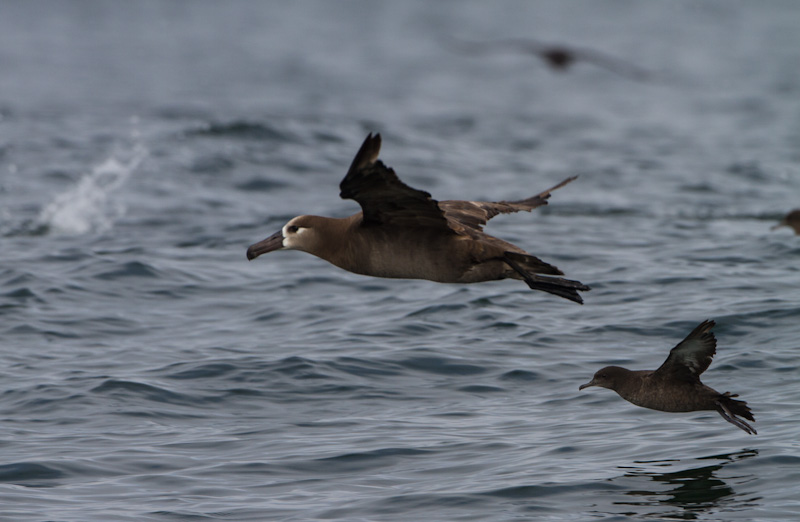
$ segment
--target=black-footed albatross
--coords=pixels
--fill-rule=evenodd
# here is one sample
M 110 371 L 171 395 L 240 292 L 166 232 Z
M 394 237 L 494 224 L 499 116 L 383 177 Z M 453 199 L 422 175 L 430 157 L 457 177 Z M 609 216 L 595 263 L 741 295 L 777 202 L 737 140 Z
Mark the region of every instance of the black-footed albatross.
M 771 227 L 771 230 L 775 230 L 779 228 L 784 226 L 789 227 L 793 229 L 796 235 L 800 235 L 800 209 L 795 209 L 788 213 L 781 221 L 781 222 Z
M 592 386 L 604 387 L 615 391 L 624 399 L 638 406 L 668 412 L 685 412 L 707 410 L 717 411 L 724 419 L 750 434 L 757 434 L 756 430 L 737 416 L 753 421 L 755 420 L 745 401 L 733 399 L 739 395 L 726 392 L 721 394 L 700 381 L 699 376 L 709 367 L 716 350 L 716 339 L 710 330 L 715 325 L 714 321 L 706 320 L 694 329 L 683 341 L 673 348 L 665 362 L 655 371 L 642 370 L 633 371 L 617 366 L 609 366 L 597 371 L 591 381 L 580 386 L 580 390 Z
M 580 282 L 552 276 L 563 275 L 560 270 L 512 244 L 484 233 L 483 226 L 496 214 L 530 210 L 546 204 L 551 192 L 576 179 L 572 177 L 545 191 L 524 200 L 493 202 L 465 201 L 435 201 L 428 192 L 409 187 L 400 180 L 393 170 L 378 159 L 381 143 L 380 134 L 369 133 L 340 185 L 340 197 L 357 201 L 363 211 L 345 218 L 337 218 L 303 215 L 291 219 L 280 231 L 248 248 L 247 256 L 249 260 L 275 250 L 300 250 L 314 255 L 348 271 L 363 275 L 390 278 L 424 279 L 444 283 L 472 283 L 510 278 L 524 280 L 531 289 L 545 291 L 578 303 L 584 302 L 577 291 L 588 291 L 589 287 Z
M 586 62 L 614 73 L 638 81 L 645 81 L 653 79 L 651 73 L 636 65 L 593 49 L 573 47 L 559 44 L 549 44 L 530 38 L 513 38 L 485 41 L 468 41 L 452 38 L 444 42 L 454 50 L 463 53 L 485 54 L 491 52 L 511 52 L 529 54 L 538 57 L 554 70 L 562 72 L 567 70 L 577 62 Z

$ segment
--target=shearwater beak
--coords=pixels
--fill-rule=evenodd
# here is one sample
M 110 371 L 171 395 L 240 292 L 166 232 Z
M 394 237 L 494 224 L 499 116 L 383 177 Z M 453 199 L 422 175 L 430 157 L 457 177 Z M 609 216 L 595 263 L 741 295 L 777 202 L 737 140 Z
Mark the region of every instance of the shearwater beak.
M 284 237 L 281 230 L 265 239 L 250 246 L 247 250 L 247 256 L 248 260 L 252 260 L 263 254 L 283 248 L 283 243 Z
M 593 380 L 589 382 L 581 385 L 579 386 L 579 390 L 582 390 L 588 387 L 596 385 L 594 381 L 595 380 Z

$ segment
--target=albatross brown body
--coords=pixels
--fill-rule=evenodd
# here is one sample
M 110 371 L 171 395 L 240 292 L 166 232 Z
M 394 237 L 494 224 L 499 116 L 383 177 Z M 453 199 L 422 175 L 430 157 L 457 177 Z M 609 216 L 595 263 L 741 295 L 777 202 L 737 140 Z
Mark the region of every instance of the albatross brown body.
M 702 383 L 698 377 L 709 367 L 716 350 L 716 340 L 711 330 L 716 323 L 706 320 L 697 327 L 680 343 L 672 349 L 667 359 L 657 370 L 651 371 L 644 370 L 634 371 L 615 366 L 606 367 L 596 372 L 592 380 L 580 386 L 581 390 L 590 386 L 598 386 L 614 390 L 624 399 L 638 406 L 668 412 L 684 412 L 708 410 L 717 411 L 724 419 L 750 434 L 757 434 L 756 430 L 737 416 L 753 421 L 755 420 L 746 402 L 734 399 L 737 395 L 728 392 L 720 393 Z
M 356 200 L 363 211 L 345 218 L 338 218 L 304 215 L 293 218 L 276 234 L 249 247 L 246 256 L 251 260 L 267 252 L 282 249 L 301 250 L 321 258 L 345 270 L 363 275 L 391 278 L 424 279 L 444 283 L 471 283 L 509 278 L 524 280 L 530 288 L 548 292 L 582 304 L 578 291 L 588 291 L 589 287 L 579 282 L 551 276 L 564 275 L 559 269 L 527 253 L 519 247 L 484 233 L 482 227 L 496 214 L 530 210 L 546 204 L 551 192 L 572 181 L 572 177 L 541 193 L 523 200 L 507 202 L 435 201 L 429 193 L 411 188 L 398 179 L 393 170 L 378 160 L 381 142 L 380 134 L 369 134 L 340 185 L 342 198 Z

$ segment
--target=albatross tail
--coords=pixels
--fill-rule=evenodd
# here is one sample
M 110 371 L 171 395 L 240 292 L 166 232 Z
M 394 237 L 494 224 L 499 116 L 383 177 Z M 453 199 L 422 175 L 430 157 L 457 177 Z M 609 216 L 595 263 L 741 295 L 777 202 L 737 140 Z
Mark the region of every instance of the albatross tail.
M 504 252 L 504 261 L 523 277 L 527 274 L 561 275 L 565 275 L 560 269 L 530 254 L 523 254 L 515 252 Z
M 553 294 L 567 299 L 583 305 L 583 300 L 578 291 L 589 291 L 590 287 L 577 281 L 562 278 L 533 275 L 529 275 L 524 279 L 531 289 L 538 290 Z
M 589 291 L 590 287 L 580 282 L 563 278 L 544 276 L 540 274 L 564 275 L 559 269 L 540 260 L 534 256 L 526 255 L 507 251 L 504 255 L 504 261 L 521 276 L 531 289 L 547 292 L 583 305 L 583 300 L 577 291 Z

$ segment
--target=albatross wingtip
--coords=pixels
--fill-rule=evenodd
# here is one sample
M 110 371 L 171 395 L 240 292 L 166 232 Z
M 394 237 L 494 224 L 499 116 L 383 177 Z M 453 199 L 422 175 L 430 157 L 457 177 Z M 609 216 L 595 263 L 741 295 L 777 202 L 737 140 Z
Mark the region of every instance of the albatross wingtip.
M 359 150 L 356 154 L 348 170 L 348 174 L 349 174 L 366 167 L 373 163 L 377 160 L 381 146 L 381 137 L 380 133 L 374 133 L 370 132 L 365 139 Z

